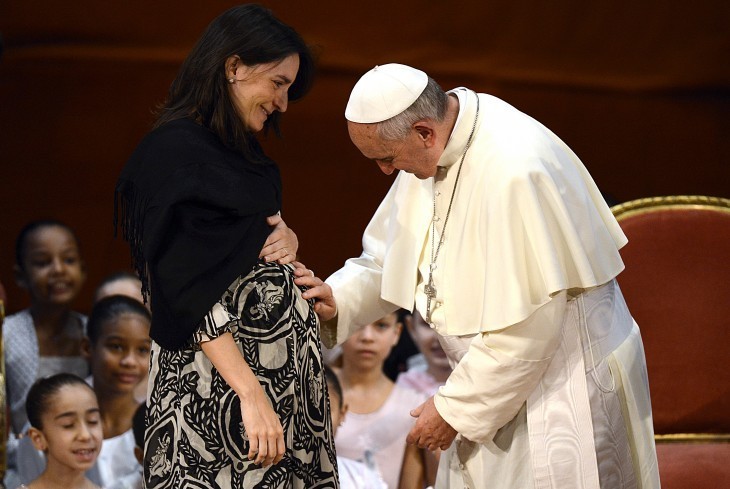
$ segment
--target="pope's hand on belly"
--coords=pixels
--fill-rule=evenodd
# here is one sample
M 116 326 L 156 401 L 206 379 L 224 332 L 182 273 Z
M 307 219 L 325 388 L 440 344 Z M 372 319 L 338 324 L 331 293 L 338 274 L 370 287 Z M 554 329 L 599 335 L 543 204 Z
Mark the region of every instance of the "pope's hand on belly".
M 457 434 L 457 433 L 441 416 L 436 408 L 432 397 L 410 412 L 411 416 L 416 417 L 416 421 L 407 438 L 407 443 L 416 445 L 422 448 L 426 448 L 433 451 L 438 449 L 445 450 L 450 446 Z

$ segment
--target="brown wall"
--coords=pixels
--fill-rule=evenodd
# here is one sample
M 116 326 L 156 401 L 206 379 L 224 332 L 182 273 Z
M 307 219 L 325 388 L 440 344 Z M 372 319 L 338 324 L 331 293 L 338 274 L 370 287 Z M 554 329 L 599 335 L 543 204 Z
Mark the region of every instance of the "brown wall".
M 603 191 L 617 201 L 662 194 L 702 194 L 729 197 L 730 38 L 727 32 L 730 19 L 726 0 L 647 2 L 587 2 L 583 0 L 524 2 L 509 0 L 362 2 L 311 1 L 262 1 L 320 49 L 319 77 L 311 95 L 291 107 L 284 118 L 284 140 L 265 143 L 282 168 L 285 188 L 284 218 L 300 237 L 302 259 L 324 277 L 339 267 L 346 258 L 359 253 L 361 231 L 391 181 L 358 154 L 349 142 L 342 115 L 349 91 L 359 76 L 375 64 L 395 61 L 420 66 L 447 88 L 462 85 L 499 96 L 546 124 L 578 152 Z M 42 217 L 61 218 L 79 231 L 90 277 L 76 307 L 86 311 L 95 284 L 107 273 L 128 267 L 127 245 L 112 237 L 112 189 L 119 170 L 151 122 L 151 109 L 159 103 L 185 54 L 210 20 L 235 2 L 219 0 L 195 1 L 59 2 L 37 0 L 0 3 L 0 30 L 6 46 L 0 65 L 0 280 L 7 286 L 10 312 L 27 306 L 26 294 L 15 286 L 12 274 L 14 238 L 25 222 Z

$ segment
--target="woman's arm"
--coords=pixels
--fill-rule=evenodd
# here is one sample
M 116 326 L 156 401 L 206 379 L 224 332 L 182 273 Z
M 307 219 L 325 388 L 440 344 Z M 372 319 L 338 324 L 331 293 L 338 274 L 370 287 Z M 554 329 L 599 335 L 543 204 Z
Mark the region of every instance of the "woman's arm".
M 274 411 L 266 394 L 240 352 L 231 334 L 227 332 L 216 338 L 200 343 L 202 350 L 219 372 L 223 378 L 239 397 L 241 405 L 241 410 L 244 427 L 250 443 L 248 456 L 249 460 L 255 459 L 255 463 L 265 466 L 278 463 L 283 457 L 285 450 L 282 425 L 277 415 Z

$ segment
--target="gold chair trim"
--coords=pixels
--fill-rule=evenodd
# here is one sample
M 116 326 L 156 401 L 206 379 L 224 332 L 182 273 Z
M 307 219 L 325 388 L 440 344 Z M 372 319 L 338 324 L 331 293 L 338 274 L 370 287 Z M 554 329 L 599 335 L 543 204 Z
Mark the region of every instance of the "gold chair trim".
M 730 199 L 720 197 L 716 197 L 695 195 L 680 195 L 676 196 L 664 196 L 643 198 L 629 201 L 611 207 L 611 210 L 618 221 L 626 218 L 662 209 L 671 209 L 676 210 L 680 209 L 705 210 L 710 210 L 730 213 Z
M 655 439 L 656 443 L 666 444 L 675 443 L 730 443 L 730 434 L 689 433 L 680 433 L 678 434 L 656 434 Z

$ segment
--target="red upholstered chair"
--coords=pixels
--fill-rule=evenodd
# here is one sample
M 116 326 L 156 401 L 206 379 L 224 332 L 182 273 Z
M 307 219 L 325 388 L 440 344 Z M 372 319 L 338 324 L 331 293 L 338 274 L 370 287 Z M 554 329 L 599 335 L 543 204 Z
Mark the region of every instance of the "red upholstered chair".
M 646 354 L 660 474 L 663 489 L 693 489 L 730 487 L 730 199 L 696 196 L 675 196 L 638 199 L 611 208 L 630 242 L 621 252 L 627 268 L 617 278 L 633 316 L 640 327 Z

